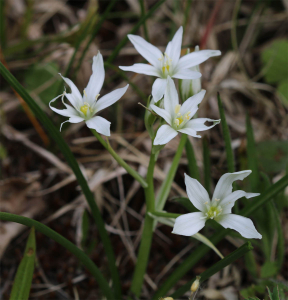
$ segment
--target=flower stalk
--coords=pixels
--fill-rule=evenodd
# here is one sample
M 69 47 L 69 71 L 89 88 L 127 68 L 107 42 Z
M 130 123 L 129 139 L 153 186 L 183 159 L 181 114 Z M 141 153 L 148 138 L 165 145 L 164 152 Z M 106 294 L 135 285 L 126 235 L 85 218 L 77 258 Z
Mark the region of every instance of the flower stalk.
M 102 144 L 111 155 L 118 163 L 121 166 L 133 177 L 140 183 L 143 188 L 147 188 L 148 185 L 144 178 L 136 171 L 127 164 L 113 149 L 110 144 L 107 138 L 107 142 L 106 142 L 96 130 L 91 129 L 92 134 L 96 137 L 98 141 Z

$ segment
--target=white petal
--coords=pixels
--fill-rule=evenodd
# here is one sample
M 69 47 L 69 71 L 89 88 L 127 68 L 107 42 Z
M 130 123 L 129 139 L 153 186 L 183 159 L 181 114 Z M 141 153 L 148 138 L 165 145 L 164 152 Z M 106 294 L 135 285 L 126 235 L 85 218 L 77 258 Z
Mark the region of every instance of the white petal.
M 78 89 L 72 81 L 68 78 L 63 77 L 61 74 L 60 75 L 63 79 L 68 85 L 70 88 L 72 93 L 67 93 L 65 94 L 68 99 L 73 106 L 77 108 L 82 105 L 83 101 L 82 102 L 82 97 Z
M 153 84 L 152 89 L 152 95 L 155 102 L 157 102 L 163 97 L 166 87 L 167 83 L 167 79 L 165 79 L 157 78 Z
M 188 135 L 193 137 L 200 138 L 202 137 L 199 135 L 197 135 L 197 133 L 194 129 L 188 128 L 184 128 L 180 129 L 177 131 Z
M 140 63 L 138 63 L 131 66 L 119 66 L 119 67 L 121 70 L 134 72 L 139 74 L 143 74 L 153 76 L 159 77 L 159 73 L 158 71 L 154 66 L 146 64 Z
M 206 190 L 196 179 L 192 178 L 186 174 L 184 174 L 185 176 L 185 182 L 187 194 L 189 199 L 195 207 L 201 211 L 205 211 L 206 207 L 205 203 L 209 204 L 210 203 L 210 199 L 207 191 Z
M 190 213 L 182 215 L 176 218 L 174 226 L 172 233 L 181 235 L 186 236 L 191 236 L 197 233 L 204 227 L 206 220 L 203 213 L 201 212 L 193 212 L 195 213 Z
M 183 27 L 181 26 L 177 31 L 174 36 L 171 42 L 167 45 L 166 52 L 170 59 L 172 59 L 172 68 L 174 69 L 178 63 L 180 57 L 181 51 L 182 40 L 183 32 Z
M 183 115 L 189 111 L 190 111 L 190 115 L 191 117 L 195 114 L 198 109 L 198 105 L 200 104 L 204 97 L 206 92 L 207 91 L 203 90 L 202 91 L 194 95 L 186 100 L 181 107 L 180 112 Z
M 212 128 L 218 124 L 219 124 L 221 120 L 215 120 L 207 118 L 196 118 L 198 119 L 193 119 L 188 122 L 185 124 L 185 128 L 189 128 L 193 129 L 198 132 L 198 131 L 202 131 L 207 130 Z M 205 123 L 206 122 L 212 122 L 214 123 L 210 126 L 206 126 Z
M 162 125 L 158 130 L 155 138 L 153 144 L 156 145 L 163 145 L 167 143 L 171 140 L 178 134 L 176 130 L 175 130 L 171 127 L 168 125 Z
M 198 79 L 203 75 L 199 72 L 190 70 L 191 69 L 180 69 L 177 73 L 173 74 L 173 78 L 182 79 Z
M 87 86 L 85 90 L 87 96 L 86 98 L 84 93 L 84 101 L 89 103 L 91 106 L 94 102 L 96 97 L 99 93 L 102 87 L 104 80 L 105 76 L 105 72 L 104 67 L 103 58 L 99 50 L 97 56 L 94 56 L 93 59 L 92 70 L 92 74 L 90 78 Z
M 237 180 L 242 180 L 248 176 L 252 171 L 250 170 L 244 170 L 246 171 L 242 171 L 233 173 L 227 173 L 221 176 L 215 188 L 212 200 L 217 199 L 223 200 L 225 197 L 232 193 L 232 183 Z
M 110 136 L 110 124 L 112 123 L 103 118 L 99 116 L 97 116 L 87 121 L 86 122 L 87 127 L 93 129 L 95 129 L 97 132 L 106 136 Z
M 257 231 L 251 219 L 241 216 L 233 214 L 224 214 L 215 220 L 225 228 L 228 228 L 233 229 L 237 231 L 244 237 L 249 239 L 250 238 L 254 238 L 261 239 L 262 235 Z
M 221 51 L 217 50 L 203 50 L 194 52 L 185 55 L 182 57 L 180 59 L 177 66 L 177 70 L 185 69 L 190 68 L 194 66 L 198 65 L 210 58 L 210 57 L 217 56 L 221 55 Z
M 235 201 L 243 197 L 246 197 L 247 199 L 261 195 L 258 193 L 246 193 L 246 192 L 241 190 L 237 190 L 228 195 L 222 200 L 219 203 L 219 204 L 223 210 L 222 213 L 225 214 L 231 213 L 231 210 L 235 203 Z
M 160 65 L 159 58 L 163 57 L 162 56 L 162 53 L 158 48 L 144 40 L 142 37 L 135 35 L 133 35 L 129 34 L 128 37 L 131 42 L 139 53 L 150 63 L 154 66 L 157 67 Z
M 96 111 L 98 112 L 109 106 L 110 106 L 120 99 L 124 94 L 127 90 L 129 86 L 129 84 L 128 83 L 125 87 L 117 89 L 109 93 L 102 97 L 96 102 L 95 107 Z
M 78 112 L 72 107 L 71 106 L 64 103 L 63 98 L 63 94 L 56 97 L 49 102 L 49 105 L 50 109 L 59 114 L 66 117 L 78 116 Z M 62 97 L 62 102 L 66 107 L 66 109 L 61 109 L 63 110 L 57 109 L 51 106 L 51 103 L 58 99 L 58 98 Z
M 74 117 L 70 117 L 69 120 L 70 123 L 78 123 L 84 121 L 84 118 L 83 118 L 79 116 L 72 116 Z
M 165 110 L 158 107 L 152 104 L 151 107 L 156 113 L 160 116 L 170 125 L 171 125 L 171 117 L 169 113 Z
M 172 80 L 170 76 L 168 76 L 167 80 L 167 84 L 164 96 L 164 106 L 165 110 L 167 110 L 171 116 L 175 114 L 175 106 L 179 104 L 179 100 L 178 95 L 174 81 Z

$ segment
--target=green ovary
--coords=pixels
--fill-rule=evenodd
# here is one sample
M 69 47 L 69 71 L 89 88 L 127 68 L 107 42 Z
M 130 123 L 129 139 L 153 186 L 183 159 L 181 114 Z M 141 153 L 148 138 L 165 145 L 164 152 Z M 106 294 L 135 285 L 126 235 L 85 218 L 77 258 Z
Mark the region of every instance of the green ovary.
M 211 207 L 207 210 L 207 211 L 205 215 L 207 216 L 207 218 L 213 219 L 221 214 L 222 210 L 223 209 L 219 206 L 213 206 Z

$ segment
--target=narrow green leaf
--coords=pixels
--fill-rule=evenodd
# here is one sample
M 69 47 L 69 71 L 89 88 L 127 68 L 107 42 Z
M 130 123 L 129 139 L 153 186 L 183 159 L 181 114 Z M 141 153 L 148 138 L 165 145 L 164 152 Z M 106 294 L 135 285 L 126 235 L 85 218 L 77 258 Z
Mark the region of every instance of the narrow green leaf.
M 274 226 L 276 227 L 278 240 L 277 249 L 276 261 L 277 263 L 277 271 L 276 273 L 280 271 L 283 265 L 284 260 L 285 256 L 285 243 L 284 234 L 281 223 L 280 219 L 279 214 L 276 207 L 274 200 L 271 204 L 272 213 L 273 213 Z
M 134 294 L 138 298 L 140 296 L 146 270 L 150 253 L 152 240 L 153 236 L 153 228 L 154 220 L 149 216 L 148 212 L 152 212 L 155 211 L 155 204 L 154 181 L 154 171 L 156 160 L 156 156 L 152 153 L 151 153 L 148 167 L 147 172 L 146 179 L 148 186 L 144 189 L 145 193 L 146 209 L 147 213 L 146 213 L 144 221 L 144 226 L 141 241 L 137 258 L 137 261 L 133 276 L 130 290 L 131 294 Z
M 243 245 L 216 263 L 211 267 L 199 275 L 200 279 L 200 283 L 202 283 L 210 277 L 235 261 L 253 249 L 253 248 L 250 242 L 248 242 Z M 189 290 L 192 284 L 195 281 L 196 277 L 189 282 L 184 285 L 173 293 L 171 296 L 172 297 L 176 299 L 180 297 Z M 157 299 L 154 295 L 153 300 Z
M 224 138 L 225 148 L 227 160 L 228 168 L 228 170 L 230 173 L 235 172 L 234 160 L 234 156 L 232 148 L 230 133 L 226 119 L 222 102 L 220 96 L 219 92 L 218 95 L 218 105 L 221 121 L 221 125 Z
M 257 264 L 253 253 L 252 251 L 245 254 L 245 265 L 250 274 L 255 278 L 259 277 L 258 276 L 257 267 Z
M 34 270 L 35 260 L 36 247 L 35 234 L 35 229 L 36 228 L 32 227 L 27 241 L 25 250 L 24 255 L 18 268 L 14 281 L 10 297 L 10 300 L 25 300 L 29 298 L 30 290 L 32 282 Z
M 137 32 L 137 31 L 147 19 L 151 17 L 154 13 L 166 0 L 159 0 L 161 1 L 157 1 L 155 5 L 149 10 L 145 16 L 141 17 L 141 18 L 139 21 L 132 29 L 129 33 L 129 34 L 133 34 Z M 112 53 L 107 60 L 108 63 L 111 63 L 116 57 L 120 51 L 125 45 L 128 41 L 128 37 L 126 35 L 115 48 Z
M 148 43 L 149 42 L 149 38 L 147 26 L 146 27 L 146 23 L 144 20 L 143 25 L 145 39 Z M 145 11 L 144 0 L 139 0 L 141 11 L 141 17 L 144 17 L 145 15 Z
M 271 300 L 280 300 L 278 286 L 275 286 L 272 293 L 269 288 L 268 286 L 267 288 L 270 299 Z
M 170 192 L 171 186 L 173 182 L 179 163 L 180 159 L 182 155 L 183 149 L 186 143 L 187 138 L 187 134 L 182 134 L 181 139 L 176 152 L 170 168 L 167 175 L 160 188 L 160 190 L 156 198 L 156 209 L 157 211 L 161 211 L 164 207 L 167 199 Z
M 197 164 L 193 147 L 188 138 L 185 145 L 185 148 L 188 162 L 188 166 L 189 174 L 191 177 L 196 179 L 199 181 L 200 181 L 200 177 L 199 170 Z
M 75 158 L 70 149 L 62 137 L 58 129 L 56 129 L 50 119 L 41 109 L 37 104 L 30 96 L 17 80 L 4 66 L 0 61 L 0 72 L 5 80 L 10 84 L 29 106 L 33 113 L 37 117 L 47 130 L 50 135 L 54 140 L 58 146 L 74 173 L 89 205 L 92 214 L 99 231 L 100 236 L 102 240 L 105 251 L 108 258 L 108 262 L 115 289 L 115 294 L 116 298 L 121 298 L 121 287 L 113 249 L 101 215 L 93 195 L 88 185 L 86 180 L 83 175 Z
M 71 242 L 55 231 L 51 229 L 47 226 L 39 222 L 29 218 L 8 213 L 0 212 L 0 220 L 14 222 L 30 227 L 35 227 L 36 230 L 42 233 L 48 237 L 52 239 L 67 249 L 78 258 L 81 263 L 88 269 L 95 278 L 101 290 L 106 297 L 110 300 L 114 300 L 115 298 L 106 280 L 103 276 L 100 271 L 91 259 L 81 250 Z M 19 300 L 20 298 L 14 299 Z
M 251 122 L 248 113 L 246 116 L 246 124 L 247 144 L 247 148 L 248 168 L 253 171 L 249 177 L 249 179 L 251 183 L 251 189 L 255 192 L 256 192 L 259 186 L 260 182 L 260 177 L 257 159 L 257 153 L 255 143 L 253 130 Z
M 208 140 L 206 136 L 203 139 L 203 156 L 204 174 L 204 186 L 208 193 L 209 195 L 210 193 L 210 184 L 211 176 L 210 157 L 210 153 L 209 149 Z

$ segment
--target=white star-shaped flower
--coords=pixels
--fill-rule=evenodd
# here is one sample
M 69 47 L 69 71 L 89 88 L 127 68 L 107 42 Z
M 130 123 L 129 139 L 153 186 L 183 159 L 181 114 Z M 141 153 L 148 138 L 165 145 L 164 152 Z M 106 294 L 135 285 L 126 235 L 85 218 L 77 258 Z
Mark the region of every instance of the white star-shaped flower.
M 201 77 L 201 73 L 190 69 L 191 68 L 207 60 L 208 58 L 221 55 L 220 50 L 202 50 L 188 54 L 180 58 L 183 32 L 182 25 L 175 34 L 171 42 L 169 42 L 163 55 L 159 49 L 146 41 L 142 37 L 135 35 L 128 35 L 128 37 L 136 49 L 151 65 L 148 64 L 138 63 L 128 67 L 124 66 L 120 66 L 119 68 L 125 71 L 131 71 L 136 73 L 149 75 L 158 77 L 155 81 L 152 88 L 152 95 L 155 102 L 158 102 L 163 96 L 166 86 L 168 76 L 179 79 L 196 79 Z
M 164 109 L 158 107 L 152 104 L 151 107 L 154 111 L 166 121 L 170 125 L 162 125 L 158 130 L 153 145 L 163 145 L 167 143 L 172 139 L 180 132 L 195 137 L 201 138 L 201 136 L 197 135 L 197 131 L 203 131 L 211 128 L 220 123 L 220 120 L 215 120 L 206 118 L 202 118 L 192 119 L 198 109 L 198 105 L 202 100 L 206 92 L 207 91 L 203 90 L 199 93 L 189 98 L 181 105 L 179 104 L 179 100 L 177 91 L 173 80 L 168 75 L 166 90 L 164 96 Z M 209 126 L 205 126 L 205 122 L 213 122 L 213 125 Z
M 93 57 L 92 74 L 86 88 L 83 92 L 83 97 L 80 93 L 78 89 L 70 79 L 64 77 L 60 74 L 63 79 L 71 89 L 71 93 L 67 93 L 65 92 L 50 101 L 49 106 L 53 111 L 61 115 L 70 118 L 61 124 L 60 131 L 61 131 L 62 126 L 65 122 L 78 123 L 84 121 L 89 128 L 94 129 L 99 133 L 110 137 L 110 122 L 99 116 L 95 116 L 95 114 L 110 106 L 120 99 L 124 95 L 129 85 L 115 90 L 98 99 L 100 91 L 104 82 L 105 74 L 103 58 L 99 51 L 97 55 Z M 52 107 L 50 104 L 60 97 L 62 97 L 62 102 L 66 108 L 62 110 Z M 63 99 L 65 95 L 71 104 L 71 105 L 66 104 Z
M 201 184 L 197 180 L 192 178 L 185 174 L 185 181 L 188 197 L 192 204 L 201 212 L 188 213 L 176 218 L 172 234 L 173 233 L 186 236 L 191 236 L 195 234 L 204 227 L 206 220 L 213 219 L 223 226 L 223 227 L 233 229 L 237 231 L 244 237 L 249 239 L 252 238 L 262 239 L 262 235 L 258 233 L 251 219 L 231 213 L 232 208 L 237 200 L 242 197 L 250 198 L 260 195 L 259 193 L 247 193 L 241 190 L 239 190 L 232 192 L 232 183 L 236 180 L 242 180 L 252 172 L 251 170 L 246 170 L 244 171 L 224 174 L 217 183 L 211 202 L 207 192 Z

